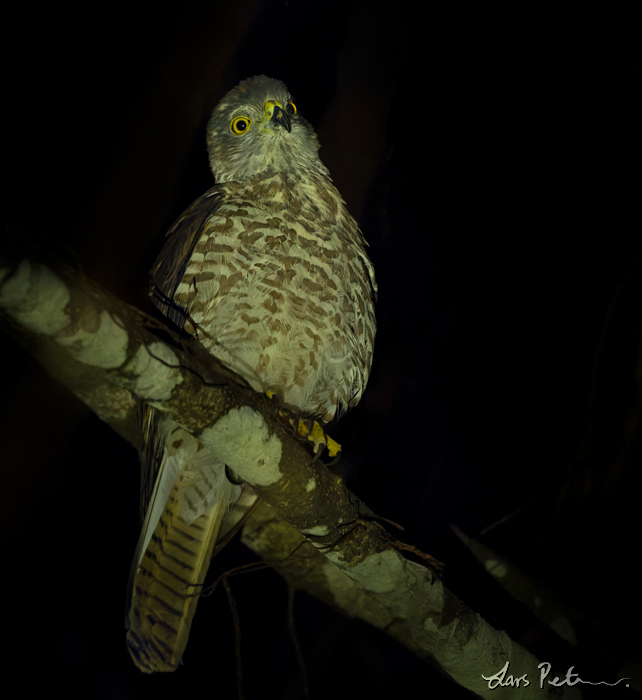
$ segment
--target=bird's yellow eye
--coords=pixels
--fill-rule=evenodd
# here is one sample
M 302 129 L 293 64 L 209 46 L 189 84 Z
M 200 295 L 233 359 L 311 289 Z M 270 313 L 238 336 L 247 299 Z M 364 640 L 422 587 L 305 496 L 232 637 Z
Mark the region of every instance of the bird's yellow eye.
M 241 135 L 245 134 L 248 130 L 251 124 L 251 120 L 249 118 L 242 116 L 238 116 L 233 119 L 230 125 L 230 128 L 233 134 L 237 135 Z
M 286 112 L 290 115 L 294 115 L 298 112 L 297 111 L 296 105 L 292 102 L 288 102 L 286 106 Z

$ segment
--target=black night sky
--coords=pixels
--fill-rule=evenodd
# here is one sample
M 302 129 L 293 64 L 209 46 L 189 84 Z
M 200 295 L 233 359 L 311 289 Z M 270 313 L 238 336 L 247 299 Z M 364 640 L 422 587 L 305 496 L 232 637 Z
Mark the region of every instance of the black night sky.
M 331 432 L 344 446 L 343 466 L 350 488 L 379 514 L 406 528 L 396 536 L 445 562 L 445 585 L 485 618 L 542 658 L 589 679 L 613 682 L 642 655 L 639 580 L 642 437 L 642 108 L 642 32 L 639 6 L 513 4 L 510 10 L 452 3 L 441 9 L 383 1 L 217 0 L 131 7 L 116 3 L 83 9 L 5 10 L 5 229 L 48 245 L 110 291 L 147 311 L 146 277 L 172 221 L 213 183 L 205 151 L 205 125 L 210 109 L 238 80 L 261 73 L 284 80 L 321 137 L 321 156 L 368 239 L 379 282 L 378 327 L 373 373 L 362 403 Z M 55 671 L 23 677 L 24 683 L 52 683 L 68 697 L 129 699 L 185 696 L 192 692 L 223 700 L 237 698 L 233 627 L 223 589 L 200 603 L 183 667 L 171 675 L 145 677 L 134 669 L 124 645 L 125 588 L 138 532 L 138 462 L 136 452 L 6 339 L 0 428 L 5 606 L 18 615 L 4 631 L 34 669 L 54 664 Z M 341 616 L 300 592 L 293 607 L 313 700 L 473 697 L 383 634 Z M 303 698 L 300 674 L 287 626 L 287 589 L 277 574 L 268 570 L 231 578 L 241 621 L 246 700 Z M 576 617 L 579 645 L 571 648 L 496 583 L 452 532 L 453 524 L 549 587 Z M 212 564 L 212 576 L 256 558 L 236 541 Z M 623 684 L 594 692 L 600 698 L 636 697 Z

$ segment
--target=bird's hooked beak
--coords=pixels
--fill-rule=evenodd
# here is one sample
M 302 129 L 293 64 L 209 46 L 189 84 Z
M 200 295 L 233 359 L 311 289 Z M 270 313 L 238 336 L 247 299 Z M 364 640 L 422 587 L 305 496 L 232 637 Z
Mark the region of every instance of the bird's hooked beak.
M 265 105 L 264 111 L 268 125 L 273 130 L 277 131 L 285 129 L 291 134 L 291 122 L 290 117 L 284 109 L 281 103 L 273 100 L 268 100 Z

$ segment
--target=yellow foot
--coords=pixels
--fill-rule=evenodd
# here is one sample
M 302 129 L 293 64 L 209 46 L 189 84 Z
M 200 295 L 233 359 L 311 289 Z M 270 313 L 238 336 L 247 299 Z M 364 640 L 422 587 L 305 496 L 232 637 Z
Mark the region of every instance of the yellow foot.
M 286 411 L 279 409 L 279 414 L 284 417 L 287 417 L 290 424 L 303 437 L 311 444 L 316 459 L 320 458 L 325 451 L 327 459 L 322 460 L 328 465 L 334 464 L 339 459 L 341 451 L 341 446 L 326 433 L 321 425 L 317 421 L 310 419 L 295 419 L 289 417 L 290 411 Z M 274 391 L 266 391 L 267 397 L 279 401 Z
M 341 446 L 326 433 L 322 427 L 317 421 L 302 419 L 298 419 L 297 432 L 312 444 L 315 458 L 320 458 L 324 451 L 327 451 L 327 455 L 330 459 L 330 464 L 334 463 L 340 455 L 341 450 Z M 290 424 L 295 428 L 295 420 L 289 419 Z

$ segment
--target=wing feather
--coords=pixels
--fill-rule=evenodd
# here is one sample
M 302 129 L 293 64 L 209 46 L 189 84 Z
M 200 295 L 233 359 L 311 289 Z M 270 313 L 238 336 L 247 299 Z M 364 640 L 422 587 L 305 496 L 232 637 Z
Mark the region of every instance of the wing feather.
M 127 606 L 127 646 L 135 663 L 142 672 L 173 671 L 181 661 L 200 593 L 223 520 L 241 492 L 241 486 L 230 484 L 225 475 L 225 465 L 220 463 L 187 431 L 158 410 L 139 402 L 139 451 L 141 459 L 141 506 L 142 528 L 131 568 Z M 193 203 L 168 232 L 168 239 L 152 271 L 151 299 L 162 313 L 182 329 L 186 321 L 186 310 L 172 298 L 184 275 L 187 264 L 208 220 L 215 212 L 224 196 L 220 188 L 214 187 Z
M 150 293 L 153 302 L 159 310 L 180 328 L 184 327 L 186 319 L 186 311 L 173 297 L 183 277 L 194 248 L 203 234 L 206 222 L 216 212 L 224 198 L 224 190 L 219 186 L 215 186 L 196 200 L 192 204 L 181 216 L 168 231 L 167 240 L 150 274 L 152 283 Z

